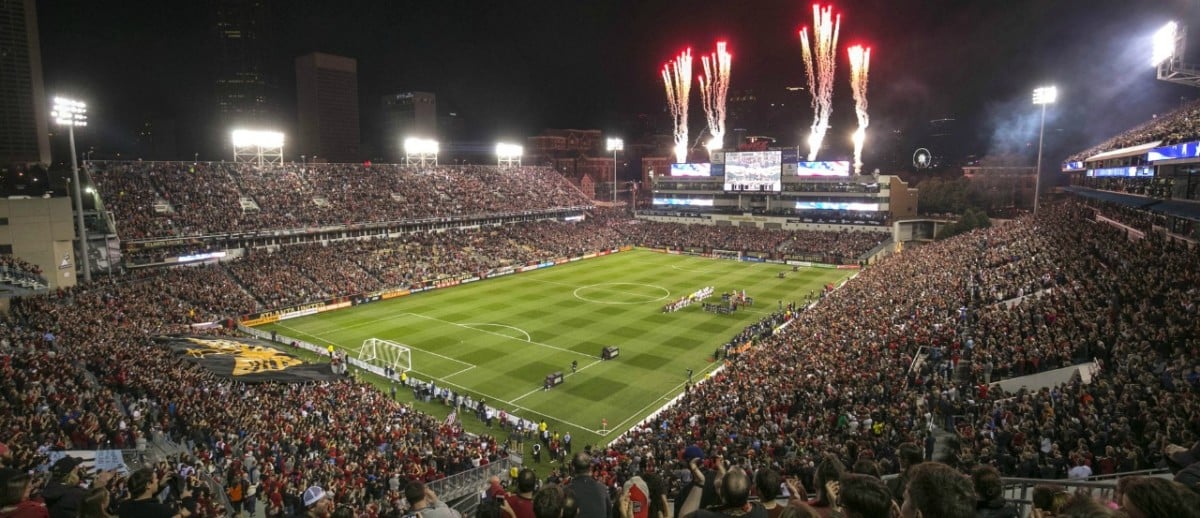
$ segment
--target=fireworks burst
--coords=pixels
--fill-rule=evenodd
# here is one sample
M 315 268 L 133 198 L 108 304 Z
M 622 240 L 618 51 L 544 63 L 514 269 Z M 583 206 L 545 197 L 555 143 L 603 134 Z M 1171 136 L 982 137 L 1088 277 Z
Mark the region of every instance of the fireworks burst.
M 718 41 L 716 52 L 709 56 L 702 56 L 704 75 L 698 78 L 703 106 L 712 138 L 706 147 L 711 151 L 722 148 L 725 129 L 726 103 L 729 83 L 731 64 L 731 54 L 726 51 L 726 42 Z
M 870 49 L 858 45 L 848 48 L 851 71 L 851 85 L 855 106 L 858 127 L 853 136 L 854 144 L 854 158 L 855 174 L 860 174 L 862 165 L 861 158 L 863 145 L 865 141 L 865 130 L 869 124 L 867 93 L 869 74 Z
M 681 52 L 678 57 L 664 66 L 662 73 L 667 95 L 667 101 L 674 119 L 674 149 L 677 164 L 686 162 L 688 141 L 688 107 L 691 83 L 692 61 L 691 48 Z
M 834 17 L 831 6 L 821 10 L 820 5 L 813 5 L 813 42 L 811 48 L 807 28 L 802 28 L 799 33 L 801 41 L 809 89 L 811 93 L 814 116 L 808 139 L 810 149 L 808 160 L 814 161 L 828 127 L 828 122 L 832 109 L 832 93 L 836 63 L 836 51 L 840 22 L 840 15 Z

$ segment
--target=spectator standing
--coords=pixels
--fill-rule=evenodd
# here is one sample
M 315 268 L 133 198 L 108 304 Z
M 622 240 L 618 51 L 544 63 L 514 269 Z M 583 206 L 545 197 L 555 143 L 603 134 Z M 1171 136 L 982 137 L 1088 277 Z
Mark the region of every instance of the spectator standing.
M 118 514 L 119 518 L 172 518 L 177 514 L 171 507 L 160 502 L 154 497 L 159 491 L 159 480 L 156 471 L 148 467 L 140 469 L 132 474 L 128 481 L 128 489 L 134 500 L 126 502 L 120 506 Z M 184 497 L 191 497 L 186 491 Z
M 945 463 L 927 462 L 918 465 L 912 469 L 900 515 L 903 518 L 974 518 L 976 509 L 976 496 L 970 481 Z
M 566 487 L 574 496 L 578 506 L 580 518 L 608 518 L 612 508 L 611 499 L 607 489 L 592 476 L 592 456 L 585 452 L 578 452 L 572 457 L 571 464 L 573 474 Z
M 1003 487 L 1000 475 L 996 468 L 984 464 L 975 468 L 972 472 L 972 481 L 977 497 L 976 518 L 1019 518 L 1019 511 L 1014 504 L 1003 497 Z

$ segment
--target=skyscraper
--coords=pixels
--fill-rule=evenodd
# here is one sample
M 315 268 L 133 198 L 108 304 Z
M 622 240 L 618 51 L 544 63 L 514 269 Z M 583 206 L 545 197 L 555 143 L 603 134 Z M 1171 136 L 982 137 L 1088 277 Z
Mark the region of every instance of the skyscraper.
M 405 137 L 438 138 L 438 119 L 436 94 L 427 92 L 407 92 L 395 94 L 385 95 L 382 100 L 384 121 L 382 135 L 384 144 L 383 149 L 389 160 L 398 162 L 403 155 L 402 142 Z
M 360 159 L 360 127 L 357 85 L 357 64 L 356 59 L 316 52 L 296 58 L 297 100 L 299 115 L 299 143 L 296 153 L 325 159 L 331 162 L 353 162 Z
M 44 89 L 35 0 L 0 0 L 0 165 L 15 163 L 49 163 L 51 159 L 48 138 L 48 106 Z
M 274 82 L 268 76 L 264 66 L 270 43 L 270 18 L 269 0 L 215 0 L 215 29 L 219 53 L 217 66 L 218 74 L 215 85 L 217 121 L 222 133 L 235 126 L 258 126 L 277 123 L 277 100 L 273 90 Z

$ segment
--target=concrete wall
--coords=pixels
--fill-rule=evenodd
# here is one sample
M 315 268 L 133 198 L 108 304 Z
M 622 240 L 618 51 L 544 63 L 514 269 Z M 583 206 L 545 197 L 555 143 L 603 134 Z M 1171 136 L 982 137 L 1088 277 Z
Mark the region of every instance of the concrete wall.
M 59 287 L 70 287 L 76 284 L 76 259 L 73 246 L 75 231 L 70 198 L 66 197 L 0 200 L 0 223 L 7 219 L 7 224 L 0 224 L 0 245 L 12 245 L 12 255 L 41 267 L 51 289 Z

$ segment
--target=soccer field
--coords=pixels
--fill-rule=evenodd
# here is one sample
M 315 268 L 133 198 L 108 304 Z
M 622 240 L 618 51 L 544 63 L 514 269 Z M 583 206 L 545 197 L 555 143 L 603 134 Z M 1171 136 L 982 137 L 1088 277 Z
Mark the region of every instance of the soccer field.
M 804 268 L 792 273 L 790 266 L 693 257 L 636 250 L 587 260 L 266 325 L 261 328 L 323 346 L 331 344 L 357 359 L 362 341 L 372 337 L 398 342 L 412 348 L 412 377 L 446 387 L 535 422 L 545 419 L 553 430 L 570 431 L 578 444 L 607 442 L 682 392 L 690 368 L 697 382 L 718 365 L 711 361 L 713 352 L 748 325 L 775 311 L 781 301 L 802 303 L 807 294 L 853 273 L 847 270 Z M 662 313 L 663 305 L 709 285 L 716 289 L 709 302 L 720 302 L 720 293 L 743 289 L 756 304 L 727 315 L 704 312 L 698 303 L 673 313 Z M 565 383 L 547 391 L 541 388 L 546 375 L 556 371 L 565 373 Z M 602 347 L 618 345 L 621 355 L 612 361 L 599 360 Z M 578 361 L 578 371 L 571 374 L 571 361 Z M 608 422 L 608 432 L 601 430 L 601 420 Z

